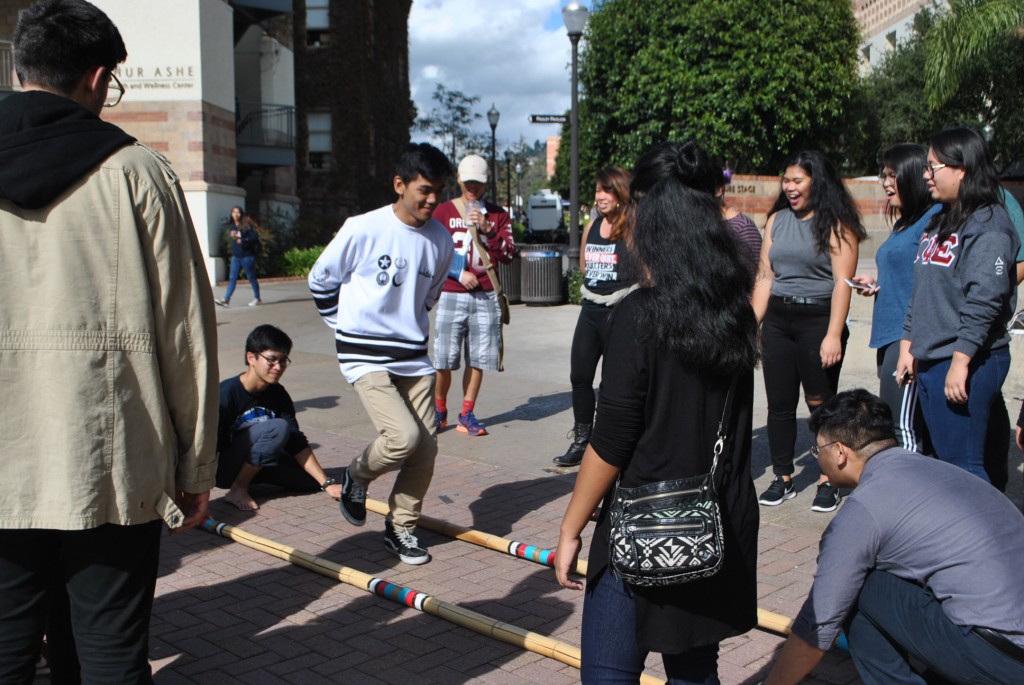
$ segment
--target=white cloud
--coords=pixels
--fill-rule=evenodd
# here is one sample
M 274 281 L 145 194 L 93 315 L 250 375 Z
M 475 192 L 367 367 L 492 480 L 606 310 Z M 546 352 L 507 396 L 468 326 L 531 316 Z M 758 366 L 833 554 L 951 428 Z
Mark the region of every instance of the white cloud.
M 558 134 L 559 126 L 529 124 L 529 114 L 562 114 L 570 107 L 570 74 L 571 48 L 560 15 L 563 0 L 515 0 L 507 4 L 491 0 L 414 0 L 409 18 L 410 82 L 413 100 L 422 116 L 434 106 L 431 97 L 437 83 L 480 99 L 476 109 L 483 117 L 474 124 L 474 130 L 490 133 L 485 115 L 493 103 L 501 114 L 496 133 L 500 151 L 523 136 L 529 142 Z M 426 134 L 414 131 L 414 139 Z

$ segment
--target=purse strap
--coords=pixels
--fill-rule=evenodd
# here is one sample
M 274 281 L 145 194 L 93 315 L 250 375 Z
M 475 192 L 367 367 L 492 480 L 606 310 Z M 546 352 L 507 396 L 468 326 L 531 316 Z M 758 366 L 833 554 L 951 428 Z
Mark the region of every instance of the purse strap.
M 713 488 L 716 488 L 714 480 L 714 475 L 716 470 L 719 457 L 724 450 L 726 438 L 726 421 L 731 415 L 731 408 L 733 403 L 733 399 L 738 381 L 738 376 L 734 376 L 731 381 L 723 409 L 722 415 L 719 421 L 717 429 L 717 439 L 713 448 L 713 461 L 710 475 Z

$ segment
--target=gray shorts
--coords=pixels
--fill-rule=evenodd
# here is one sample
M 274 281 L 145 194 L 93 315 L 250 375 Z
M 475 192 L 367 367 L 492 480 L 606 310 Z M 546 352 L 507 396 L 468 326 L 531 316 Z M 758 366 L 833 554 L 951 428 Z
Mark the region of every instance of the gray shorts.
M 459 369 L 463 350 L 470 367 L 485 370 L 498 370 L 500 345 L 500 312 L 494 291 L 478 291 L 462 293 L 442 292 L 436 311 L 433 361 L 435 369 Z

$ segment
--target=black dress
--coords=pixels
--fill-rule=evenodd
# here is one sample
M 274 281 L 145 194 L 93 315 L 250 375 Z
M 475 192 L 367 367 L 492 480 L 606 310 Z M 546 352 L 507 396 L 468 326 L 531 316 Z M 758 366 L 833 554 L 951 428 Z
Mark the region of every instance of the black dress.
M 732 378 L 700 376 L 686 361 L 653 341 L 636 342 L 638 300 L 650 294 L 641 289 L 627 296 L 615 310 L 605 353 L 595 427 L 590 444 L 604 461 L 622 469 L 622 486 L 633 487 L 653 482 L 694 476 L 710 472 L 717 429 Z M 663 653 L 679 653 L 746 632 L 756 625 L 756 567 L 759 514 L 750 468 L 753 395 L 753 371 L 738 378 L 731 419 L 727 422 L 727 442 L 716 472 L 725 539 L 725 558 L 722 569 L 714 576 L 679 585 L 656 588 L 632 588 L 637 604 L 636 636 L 641 649 Z M 608 569 L 609 524 L 606 506 L 601 508 L 588 559 L 588 586 Z

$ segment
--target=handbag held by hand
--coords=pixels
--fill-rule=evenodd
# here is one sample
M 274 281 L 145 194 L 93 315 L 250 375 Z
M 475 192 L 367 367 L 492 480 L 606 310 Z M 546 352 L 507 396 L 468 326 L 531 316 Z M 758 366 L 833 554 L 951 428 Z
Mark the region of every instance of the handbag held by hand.
M 712 466 L 710 473 L 683 479 L 663 481 L 632 488 L 621 487 L 617 480 L 610 511 L 610 539 L 609 550 L 611 571 L 628 584 L 644 587 L 673 585 L 711 576 L 720 570 L 724 557 L 724 538 L 714 475 L 726 439 L 724 427 L 731 398 L 736 384 L 734 380 L 727 395 L 722 417 L 719 422 Z

